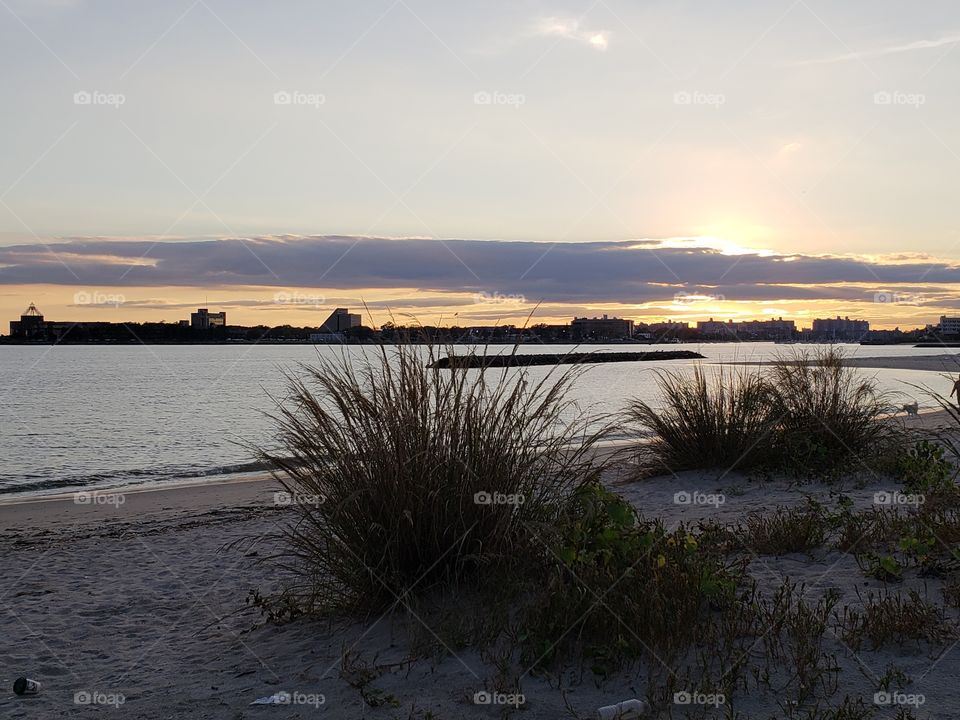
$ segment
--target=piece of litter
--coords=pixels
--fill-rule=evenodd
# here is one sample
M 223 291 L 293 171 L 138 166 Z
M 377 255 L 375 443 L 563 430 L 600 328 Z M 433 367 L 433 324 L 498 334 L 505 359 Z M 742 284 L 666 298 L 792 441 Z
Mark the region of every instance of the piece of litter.
M 647 709 L 646 703 L 637 699 L 631 699 L 616 704 L 602 707 L 597 710 L 597 716 L 598 720 L 626 720 L 640 717 Z
M 24 677 L 20 677 L 14 682 L 13 689 L 16 695 L 20 696 L 29 695 L 35 695 L 40 692 L 41 684 L 37 681 Z
M 253 701 L 250 705 L 287 705 L 291 704 L 291 695 L 287 692 L 282 691 L 273 695 L 259 698 Z

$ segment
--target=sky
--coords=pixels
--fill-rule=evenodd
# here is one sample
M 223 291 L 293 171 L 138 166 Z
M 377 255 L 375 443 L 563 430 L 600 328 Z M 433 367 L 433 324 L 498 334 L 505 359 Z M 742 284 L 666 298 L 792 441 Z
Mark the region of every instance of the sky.
M 31 301 L 54 320 L 177 321 L 199 306 L 227 311 L 230 323 L 317 325 L 335 305 L 362 311 L 368 324 L 411 319 L 459 325 L 567 321 L 573 316 L 611 314 L 643 321 L 791 317 L 806 327 L 814 316 L 867 317 L 874 327 L 914 327 L 960 311 L 960 208 L 954 194 L 960 172 L 959 7 L 955 2 L 778 0 L 553 2 L 522 0 L 458 3 L 411 0 L 247 2 L 243 0 L 0 0 L 0 158 L 0 314 L 14 320 Z

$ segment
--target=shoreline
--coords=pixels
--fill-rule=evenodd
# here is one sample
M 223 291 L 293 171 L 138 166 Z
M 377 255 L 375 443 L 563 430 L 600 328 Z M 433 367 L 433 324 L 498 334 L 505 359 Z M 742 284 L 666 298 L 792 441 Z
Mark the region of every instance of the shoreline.
M 75 508 L 77 513 L 86 514 L 98 509 L 107 518 L 123 515 L 129 512 L 128 507 L 141 510 L 164 504 L 164 499 L 183 508 L 196 502 L 190 499 L 191 494 L 200 494 L 215 502 L 219 493 L 226 502 L 255 499 L 266 500 L 269 493 L 283 491 L 281 487 L 269 472 L 258 472 L 215 479 L 188 478 L 183 481 L 163 481 L 155 484 L 143 483 L 137 485 L 59 492 L 46 495 L 12 494 L 8 497 L 0 496 L 0 531 L 9 526 L 8 519 L 10 515 L 16 515 L 18 508 L 34 505 L 41 506 L 50 505 L 60 517 L 71 514 L 67 509 Z M 642 438 L 627 440 L 609 440 L 598 443 L 599 453 L 611 455 L 624 452 L 635 446 Z M 75 497 L 82 493 L 91 497 L 91 503 L 76 502 Z M 106 498 L 123 496 L 124 500 L 118 504 L 110 502 Z
M 877 357 L 845 357 L 843 361 L 845 365 L 856 368 L 869 369 L 916 370 L 956 374 L 960 372 L 960 353 L 952 354 L 901 356 Z M 711 364 L 760 367 L 769 367 L 779 364 L 782 360 L 776 359 L 756 361 L 722 361 Z
M 269 471 L 256 470 L 245 473 L 233 473 L 220 476 L 191 476 L 186 478 L 106 487 L 84 488 L 80 487 L 73 490 L 59 490 L 42 494 L 36 494 L 30 491 L 8 493 L 0 496 L 0 530 L 4 525 L 5 509 L 26 505 L 50 503 L 65 503 L 75 506 L 74 497 L 81 493 L 96 497 L 113 495 L 136 496 L 147 494 L 185 493 L 195 488 L 227 488 L 226 495 L 233 498 L 235 491 L 228 489 L 233 486 L 272 483 L 271 487 L 278 491 L 282 489 L 276 483 Z M 946 424 L 948 419 L 946 411 L 938 407 L 920 408 L 916 416 L 908 415 L 899 410 L 887 419 L 903 421 L 906 426 L 914 429 L 933 430 Z M 639 435 L 634 437 L 610 439 L 597 443 L 600 452 L 612 454 L 626 452 L 632 447 L 647 441 L 644 436 Z M 726 363 L 742 365 L 753 365 L 758 363 Z M 79 507 L 86 507 L 80 502 Z

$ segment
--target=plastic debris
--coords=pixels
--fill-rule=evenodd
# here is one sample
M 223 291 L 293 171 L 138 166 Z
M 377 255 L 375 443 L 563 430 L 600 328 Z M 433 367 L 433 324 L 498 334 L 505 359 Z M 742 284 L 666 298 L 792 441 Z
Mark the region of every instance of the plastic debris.
M 291 696 L 289 692 L 281 691 L 273 695 L 259 698 L 253 701 L 250 705 L 287 705 L 291 704 Z
M 646 712 L 648 707 L 646 703 L 635 698 L 612 705 L 602 707 L 598 709 L 597 714 L 598 720 L 626 720 L 639 717 Z
M 39 693 L 41 688 L 41 683 L 35 680 L 29 679 L 25 677 L 21 677 L 14 681 L 13 689 L 15 694 L 19 696 L 31 695 L 35 695 Z

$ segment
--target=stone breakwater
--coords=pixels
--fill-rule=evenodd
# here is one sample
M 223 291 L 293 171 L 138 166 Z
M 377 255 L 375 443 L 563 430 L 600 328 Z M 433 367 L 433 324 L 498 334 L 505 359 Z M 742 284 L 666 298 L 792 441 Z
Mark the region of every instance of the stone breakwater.
M 540 354 L 454 355 L 438 359 L 430 366 L 437 368 L 491 368 L 567 364 L 651 361 L 702 359 L 706 357 L 694 351 L 676 351 L 624 352 L 580 353 L 561 354 L 557 353 Z

